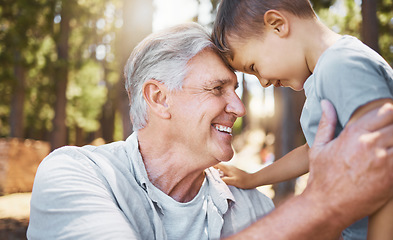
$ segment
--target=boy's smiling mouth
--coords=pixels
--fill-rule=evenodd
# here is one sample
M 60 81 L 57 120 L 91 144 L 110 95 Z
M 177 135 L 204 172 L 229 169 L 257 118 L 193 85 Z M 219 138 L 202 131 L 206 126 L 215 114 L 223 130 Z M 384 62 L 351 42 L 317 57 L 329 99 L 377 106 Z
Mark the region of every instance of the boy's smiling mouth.
M 284 86 L 282 85 L 280 80 L 276 80 L 274 84 L 273 83 L 274 87 L 280 87 Z

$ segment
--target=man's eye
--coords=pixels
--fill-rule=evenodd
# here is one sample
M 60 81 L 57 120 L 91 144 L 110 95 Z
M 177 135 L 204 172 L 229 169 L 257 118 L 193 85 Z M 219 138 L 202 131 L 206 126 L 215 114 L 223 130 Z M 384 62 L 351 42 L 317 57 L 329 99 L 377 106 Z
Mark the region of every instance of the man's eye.
M 213 94 L 216 94 L 217 95 L 222 93 L 223 87 L 221 86 L 217 86 L 211 89 Z
M 233 89 L 237 90 L 239 87 L 239 82 L 236 82 L 235 88 Z

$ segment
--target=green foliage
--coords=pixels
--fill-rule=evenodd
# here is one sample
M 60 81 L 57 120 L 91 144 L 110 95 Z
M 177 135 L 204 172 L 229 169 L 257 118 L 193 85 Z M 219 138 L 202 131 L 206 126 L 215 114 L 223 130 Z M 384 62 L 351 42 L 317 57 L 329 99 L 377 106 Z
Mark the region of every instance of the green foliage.
M 108 8 L 115 8 L 116 1 L 105 1 L 79 0 L 77 6 L 73 11 L 73 17 L 70 23 L 72 31 L 69 39 L 70 45 L 68 52 L 69 54 L 69 79 L 67 91 L 67 117 L 66 122 L 71 137 L 70 142 L 74 141 L 72 137 L 77 137 L 76 131 L 91 132 L 97 131 L 100 127 L 99 119 L 101 115 L 102 106 L 107 99 L 108 91 L 107 84 L 114 84 L 118 79 L 118 74 L 114 73 L 112 69 L 118 70 L 117 62 L 113 62 L 110 57 L 114 55 L 112 51 L 113 47 L 116 29 L 114 25 L 114 18 L 113 13 L 105 14 Z M 102 52 L 97 52 L 98 48 Z
M 100 116 L 101 108 L 104 102 L 106 101 L 107 91 L 105 84 L 102 80 L 102 67 L 96 62 L 90 60 L 84 64 L 82 68 L 72 73 L 68 87 L 67 92 L 68 105 L 67 106 L 67 122 L 68 126 L 76 126 L 83 129 L 88 132 L 96 131 L 99 127 L 98 117 Z
M 360 38 L 360 30 L 362 19 L 360 6 L 356 5 L 354 1 L 350 0 L 349 1 L 345 0 L 342 4 L 330 8 L 326 8 L 320 9 L 317 13 L 323 23 L 336 32 L 341 34 L 345 34 L 355 36 Z
M 377 13 L 380 24 L 380 29 L 379 27 L 380 34 L 379 39 L 379 43 L 381 54 L 388 62 L 392 67 L 393 65 L 393 0 L 380 0 L 379 2 L 378 9 Z
M 117 141 L 123 140 L 123 130 L 122 117 L 120 113 L 118 112 L 116 112 L 115 115 L 115 125 L 114 136 L 114 140 Z
M 114 85 L 117 81 L 119 76 L 118 71 L 119 67 L 112 51 L 117 29 L 115 25 L 120 5 L 120 0 L 109 1 L 105 0 L 76 0 L 72 12 L 70 23 L 70 33 L 68 54 L 69 58 L 67 62 L 58 59 L 56 42 L 59 36 L 62 4 L 64 0 L 0 0 L 0 62 L 1 66 L 0 71 L 0 137 L 7 137 L 10 133 L 10 119 L 11 97 L 17 85 L 13 67 L 18 64 L 26 68 L 25 97 L 25 103 L 24 112 L 26 137 L 30 137 L 47 140 L 49 133 L 52 128 L 52 120 L 54 116 L 55 86 L 57 75 L 56 68 L 62 64 L 67 64 L 69 68 L 69 83 L 67 91 L 67 123 L 71 132 L 77 127 L 87 132 L 99 129 L 99 122 L 101 107 L 107 98 L 106 84 Z M 104 57 L 98 60 L 96 56 L 96 50 L 99 45 L 105 46 L 105 52 Z M 17 52 L 21 58 L 15 58 Z
M 359 1 L 349 0 L 343 0 L 329 1 L 334 4 L 328 5 L 321 4 L 321 0 L 314 0 L 312 2 L 320 19 L 329 27 L 339 33 L 351 35 L 361 38 L 360 34 L 362 25 L 361 7 L 357 2 Z M 378 0 L 377 9 L 377 15 L 379 22 L 379 40 L 380 54 L 393 66 L 393 43 L 392 39 L 393 33 L 393 0 Z
M 18 86 L 17 80 L 15 76 L 15 66 L 20 66 L 26 69 L 25 91 L 24 126 L 26 137 L 30 137 L 47 140 L 48 133 L 52 130 L 52 120 L 54 116 L 54 103 L 56 99 L 55 84 L 58 77 L 57 66 L 64 64 L 68 65 L 67 112 L 67 125 L 70 133 L 76 136 L 75 132 L 81 129 L 85 132 L 97 131 L 100 127 L 100 121 L 102 106 L 106 100 L 116 98 L 116 83 L 122 74 L 118 59 L 114 52 L 115 45 L 119 45 L 118 32 L 121 20 L 122 4 L 124 0 L 73 0 L 74 6 L 71 11 L 70 30 L 68 53 L 69 59 L 65 61 L 60 61 L 58 56 L 56 43 L 59 36 L 62 6 L 63 2 L 72 0 L 0 0 L 0 132 L 0 137 L 10 136 L 10 113 L 12 96 Z M 348 34 L 360 37 L 360 30 L 362 22 L 359 5 L 353 0 L 312 0 L 313 5 L 322 21 L 331 28 L 342 34 Z M 379 39 L 381 54 L 389 63 L 393 63 L 392 43 L 393 29 L 393 0 L 379 0 L 377 13 L 380 23 L 380 34 Z M 121 119 L 117 112 L 115 120 L 115 139 L 122 139 Z M 213 15 L 220 0 L 211 0 Z M 345 15 L 335 9 L 338 4 L 345 10 Z M 235 132 L 240 129 L 241 119 L 235 123 Z
M 239 135 L 242 131 L 243 130 L 242 127 L 243 118 L 241 117 L 242 118 L 237 118 L 234 124 L 233 129 L 233 135 Z
M 318 12 L 323 9 L 329 8 L 331 6 L 337 1 L 335 0 L 311 0 L 312 5 L 315 11 Z
M 24 83 L 18 83 L 14 73 L 16 65 L 27 70 L 26 75 L 30 75 L 29 70 L 36 68 L 36 57 L 42 43 L 42 36 L 46 35 L 49 29 L 50 24 L 45 21 L 46 14 L 50 12 L 46 1 L 32 0 L 2 0 L 0 3 L 0 10 L 1 14 L 0 21 L 0 63 L 2 67 L 0 70 L 0 108 L 7 109 L 0 112 L 1 125 L 0 136 L 9 136 L 9 118 L 11 102 L 11 97 L 16 88 L 21 86 Z M 27 90 L 31 87 L 30 83 L 35 84 L 37 83 L 30 81 L 25 84 Z M 30 103 L 30 99 L 26 99 L 26 103 Z

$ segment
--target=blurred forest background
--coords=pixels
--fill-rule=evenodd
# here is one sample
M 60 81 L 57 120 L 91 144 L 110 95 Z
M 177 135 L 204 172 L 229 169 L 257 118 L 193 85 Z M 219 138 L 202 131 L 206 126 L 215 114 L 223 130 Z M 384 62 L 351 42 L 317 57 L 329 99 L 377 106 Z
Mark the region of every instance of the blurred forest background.
M 36 0 L 0 0 L 0 138 L 36 139 L 49 142 L 52 149 L 65 145 L 82 145 L 87 144 L 98 138 L 108 142 L 125 139 L 133 131 L 129 118 L 128 99 L 124 90 L 123 67 L 130 53 L 137 43 L 150 33 L 164 27 L 186 21 L 195 21 L 211 28 L 219 0 Z M 304 141 L 299 125 L 299 116 L 304 99 L 303 92 L 297 93 L 289 89 L 262 89 L 253 77 L 237 74 L 242 86 L 238 92 L 246 105 L 249 114 L 237 123 L 235 131 L 239 139 L 251 129 L 258 129 L 265 137 L 260 146 L 261 161 L 266 161 L 269 155 L 280 157 Z M 393 0 L 312 0 L 312 5 L 323 22 L 338 33 L 354 35 L 381 54 L 393 66 Z M 294 183 L 290 181 L 281 185 L 276 190 L 276 194 L 286 194 L 293 191 Z M 244 144 L 241 140 L 234 148 L 239 151 Z M 167 18 L 187 14 L 181 20 Z

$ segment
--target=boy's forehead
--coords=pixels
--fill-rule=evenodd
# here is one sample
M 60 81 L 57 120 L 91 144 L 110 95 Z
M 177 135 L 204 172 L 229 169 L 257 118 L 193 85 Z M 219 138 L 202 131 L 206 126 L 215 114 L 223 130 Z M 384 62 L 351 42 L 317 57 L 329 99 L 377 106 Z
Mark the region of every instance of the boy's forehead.
M 247 71 L 246 66 L 246 61 L 243 57 L 238 54 L 234 54 L 232 59 L 228 59 L 228 62 L 233 69 L 237 71 L 245 72 Z
M 235 39 L 232 38 L 228 45 L 230 50 L 231 55 L 226 56 L 226 58 L 231 67 L 236 70 L 244 72 L 245 68 L 245 66 L 247 63 L 248 55 L 246 52 L 247 49 L 244 47 L 250 42 L 246 41 L 242 40 L 242 41 Z
M 230 47 L 232 55 L 231 59 L 226 58 L 229 64 L 235 70 L 247 73 L 251 71 L 250 66 L 260 59 L 261 52 L 260 51 L 266 47 L 263 42 L 259 39 L 251 37 L 249 37 L 242 40 L 236 41 L 232 41 Z

